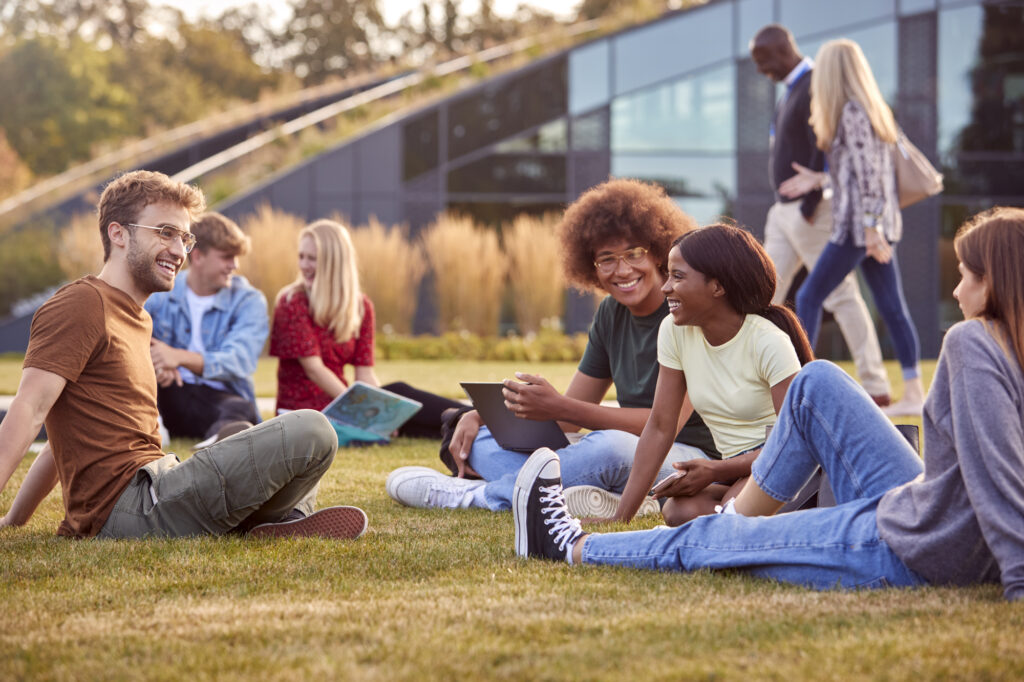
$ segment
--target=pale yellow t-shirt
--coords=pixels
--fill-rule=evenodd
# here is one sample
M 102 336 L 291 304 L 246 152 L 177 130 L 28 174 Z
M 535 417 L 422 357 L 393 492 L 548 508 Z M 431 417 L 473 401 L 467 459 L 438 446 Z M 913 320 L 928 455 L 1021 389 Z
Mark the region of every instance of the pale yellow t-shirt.
M 707 342 L 699 326 L 676 326 L 670 316 L 665 318 L 659 330 L 658 347 L 658 362 L 665 367 L 683 371 L 692 404 L 710 429 L 718 450 L 726 459 L 758 446 L 765 441 L 765 426 L 775 424 L 776 416 L 770 388 L 800 370 L 800 363 L 789 336 L 770 321 L 758 315 L 747 315 L 740 330 L 734 338 L 719 346 L 713 346 Z

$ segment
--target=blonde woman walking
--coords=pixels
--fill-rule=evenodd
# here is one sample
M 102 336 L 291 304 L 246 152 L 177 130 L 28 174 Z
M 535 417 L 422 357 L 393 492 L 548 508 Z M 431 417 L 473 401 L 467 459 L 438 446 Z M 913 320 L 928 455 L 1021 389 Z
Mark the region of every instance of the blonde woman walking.
M 891 149 L 897 138 L 897 127 L 891 111 L 885 102 L 860 47 L 853 41 L 841 39 L 828 42 L 819 49 L 812 75 L 810 119 L 820 149 L 827 153 L 828 172 L 817 172 L 794 163 L 797 174 L 780 185 L 779 193 L 794 198 L 814 189 L 832 186 L 833 229 L 831 239 L 796 297 L 797 313 L 813 346 L 819 333 L 824 300 L 855 266 L 860 268 L 891 336 L 902 369 L 904 388 L 902 399 L 884 410 L 889 415 L 921 415 L 924 397 L 919 365 L 919 341 L 905 300 L 894 246 L 903 234 Z

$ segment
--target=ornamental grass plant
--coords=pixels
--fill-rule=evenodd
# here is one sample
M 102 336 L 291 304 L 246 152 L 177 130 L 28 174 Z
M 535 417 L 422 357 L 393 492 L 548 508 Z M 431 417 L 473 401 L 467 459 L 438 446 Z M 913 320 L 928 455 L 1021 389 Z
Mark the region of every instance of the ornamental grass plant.
M 298 235 L 305 226 L 304 221 L 289 213 L 274 209 L 266 203 L 258 207 L 255 213 L 245 216 L 240 222 L 240 228 L 251 238 L 251 250 L 241 260 L 239 272 L 264 294 L 272 312 L 278 291 L 296 279 L 298 272 Z
M 89 274 L 99 274 L 103 264 L 103 247 L 98 235 L 98 220 L 94 213 L 78 213 L 73 215 L 66 225 L 60 232 L 57 248 L 57 257 L 60 268 L 68 281 L 74 280 Z
M 469 217 L 443 213 L 424 232 L 422 239 L 423 247 L 430 265 L 437 301 L 439 331 L 467 331 L 484 336 L 492 336 L 498 333 L 501 300 L 505 282 L 506 262 L 495 231 L 476 226 Z
M 540 332 L 543 322 L 561 319 L 565 305 L 565 287 L 556 227 L 561 215 L 554 213 L 547 213 L 540 217 L 521 214 L 503 230 L 502 241 L 508 260 L 508 275 L 511 287 L 516 321 L 520 334 L 526 335 Z
M 375 216 L 371 216 L 367 224 L 353 229 L 350 234 L 358 256 L 361 287 L 374 304 L 377 327 L 386 333 L 407 334 L 411 333 L 418 300 L 417 292 L 427 269 L 427 263 L 419 244 L 408 239 L 408 227 L 404 225 L 384 226 Z

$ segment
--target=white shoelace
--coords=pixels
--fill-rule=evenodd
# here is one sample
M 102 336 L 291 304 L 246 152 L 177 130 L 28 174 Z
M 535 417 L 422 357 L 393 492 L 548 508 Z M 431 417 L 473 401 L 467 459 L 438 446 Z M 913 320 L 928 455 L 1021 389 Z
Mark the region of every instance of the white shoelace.
M 582 533 L 582 527 L 578 520 L 570 516 L 565 504 L 562 485 L 558 484 L 549 487 L 541 486 L 537 489 L 543 495 L 539 498 L 541 503 L 549 503 L 549 506 L 541 507 L 541 511 L 544 516 L 544 524 L 553 526 L 547 530 L 553 538 L 560 551 L 565 552 L 568 545 L 575 541 Z
M 441 484 L 434 484 L 429 487 L 427 494 L 427 503 L 430 507 L 437 508 L 462 508 L 465 499 L 467 488 L 455 488 Z

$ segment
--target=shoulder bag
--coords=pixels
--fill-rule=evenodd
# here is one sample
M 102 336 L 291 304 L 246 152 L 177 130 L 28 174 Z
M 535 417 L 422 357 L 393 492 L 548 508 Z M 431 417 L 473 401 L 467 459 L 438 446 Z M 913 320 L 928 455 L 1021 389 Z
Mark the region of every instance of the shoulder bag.
M 924 154 L 900 130 L 896 142 L 892 148 L 893 160 L 897 184 L 899 203 L 901 209 L 940 193 L 943 189 L 943 175 L 937 171 Z

